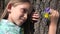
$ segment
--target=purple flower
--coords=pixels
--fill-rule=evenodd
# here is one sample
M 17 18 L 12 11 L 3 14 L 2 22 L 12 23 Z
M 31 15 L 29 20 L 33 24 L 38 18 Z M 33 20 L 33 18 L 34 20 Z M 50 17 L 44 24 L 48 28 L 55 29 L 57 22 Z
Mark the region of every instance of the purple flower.
M 45 12 L 49 12 L 48 13 L 50 12 L 50 8 L 48 7 L 49 8 L 45 8 Z

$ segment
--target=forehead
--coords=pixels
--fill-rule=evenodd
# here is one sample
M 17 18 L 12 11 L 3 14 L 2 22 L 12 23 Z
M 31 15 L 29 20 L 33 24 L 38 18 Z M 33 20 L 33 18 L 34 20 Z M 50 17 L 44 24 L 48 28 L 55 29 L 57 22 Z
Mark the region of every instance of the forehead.
M 31 4 L 26 2 L 27 3 L 16 3 L 16 6 L 15 7 L 23 8 L 27 8 L 27 9 L 31 8 Z
M 16 4 L 15 8 L 19 10 L 21 9 L 25 10 L 29 13 L 31 13 L 32 7 L 30 3 L 16 3 Z

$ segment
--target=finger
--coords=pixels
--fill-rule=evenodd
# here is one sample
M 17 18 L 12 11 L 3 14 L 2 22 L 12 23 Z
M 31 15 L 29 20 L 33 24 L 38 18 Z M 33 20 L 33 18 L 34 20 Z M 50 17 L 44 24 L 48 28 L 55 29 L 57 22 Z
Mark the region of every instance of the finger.
M 31 20 L 37 21 L 39 20 L 34 18 Z
M 59 17 L 59 13 L 60 12 L 56 11 L 56 16 Z
M 53 12 L 53 9 L 50 9 L 50 14 L 54 13 Z
M 33 16 L 39 16 L 39 14 L 33 14 Z
M 56 13 L 52 13 L 52 14 L 49 15 L 51 16 L 56 16 Z
M 50 9 L 50 14 L 56 14 L 56 10 L 52 9 Z
M 32 13 L 37 14 L 39 13 L 36 11 Z
M 39 18 L 39 16 L 32 16 L 32 18 Z

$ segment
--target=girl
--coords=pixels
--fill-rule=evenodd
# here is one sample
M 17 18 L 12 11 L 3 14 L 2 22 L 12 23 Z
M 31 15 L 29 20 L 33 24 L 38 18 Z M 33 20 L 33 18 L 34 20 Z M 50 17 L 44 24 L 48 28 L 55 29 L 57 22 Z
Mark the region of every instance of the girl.
M 5 9 L 4 12 L 1 17 L 0 22 L 0 34 L 22 34 L 21 31 L 21 27 L 20 26 L 27 20 L 28 16 L 31 12 L 31 4 L 29 0 L 10 0 Z M 34 18 L 39 18 L 38 14 L 34 13 L 34 15 L 32 15 L 32 20 L 38 20 Z

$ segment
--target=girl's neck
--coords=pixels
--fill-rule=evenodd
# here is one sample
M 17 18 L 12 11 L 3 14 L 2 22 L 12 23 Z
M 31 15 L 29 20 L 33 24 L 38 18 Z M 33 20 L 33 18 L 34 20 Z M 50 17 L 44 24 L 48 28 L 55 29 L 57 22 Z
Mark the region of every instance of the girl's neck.
M 7 19 L 11 22 L 18 26 L 20 26 L 14 22 L 10 15 L 9 15 Z

